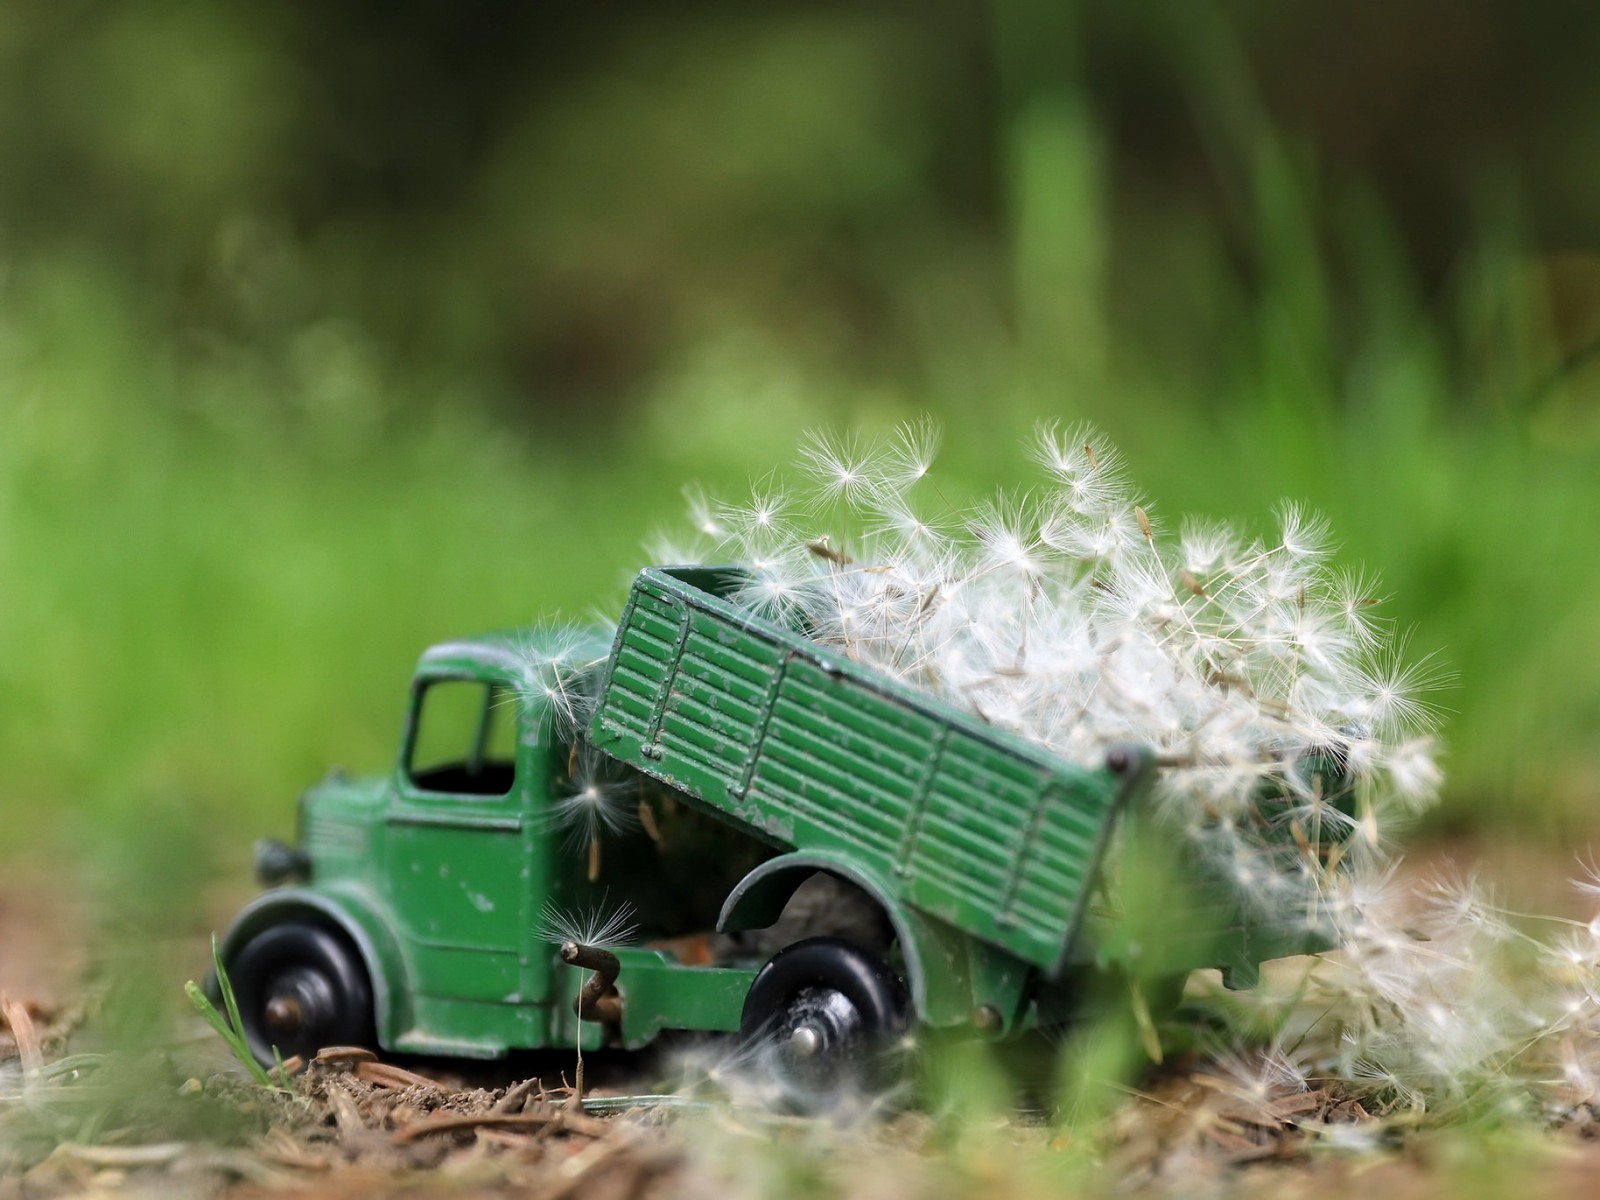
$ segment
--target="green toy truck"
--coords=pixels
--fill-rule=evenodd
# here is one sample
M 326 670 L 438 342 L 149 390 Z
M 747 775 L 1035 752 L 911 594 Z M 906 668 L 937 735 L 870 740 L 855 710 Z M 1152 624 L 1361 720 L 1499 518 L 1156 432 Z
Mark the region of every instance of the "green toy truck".
M 556 1045 L 641 1047 L 666 1030 L 726 1032 L 780 1050 L 788 1063 L 823 1072 L 913 1028 L 968 1029 L 995 1039 L 1065 1019 L 1091 975 L 1177 980 L 1191 967 L 1218 966 L 1237 984 L 1265 959 L 1309 948 L 1303 926 L 1246 921 L 1175 858 L 1157 858 L 1154 873 L 1170 885 L 1154 921 L 1125 910 L 1103 884 L 1139 842 L 1138 792 L 1151 763 L 1139 747 L 1114 747 L 1102 763 L 1074 764 L 819 646 L 798 630 L 751 616 L 728 600 L 739 579 L 731 569 L 647 568 L 637 578 L 609 652 L 597 634 L 587 728 L 567 729 L 519 686 L 530 632 L 498 634 L 432 647 L 418 664 L 396 770 L 377 780 L 327 779 L 302 797 L 297 846 L 262 843 L 257 872 L 271 887 L 238 915 L 221 947 L 251 1048 L 265 1062 L 335 1044 L 375 1044 L 392 1051 L 475 1057 Z M 580 756 L 597 756 L 643 819 L 601 834 L 583 853 L 551 816 Z M 636 914 L 640 941 L 604 954 L 541 927 L 541 913 L 626 906 Z M 606 965 L 596 978 L 567 965 Z

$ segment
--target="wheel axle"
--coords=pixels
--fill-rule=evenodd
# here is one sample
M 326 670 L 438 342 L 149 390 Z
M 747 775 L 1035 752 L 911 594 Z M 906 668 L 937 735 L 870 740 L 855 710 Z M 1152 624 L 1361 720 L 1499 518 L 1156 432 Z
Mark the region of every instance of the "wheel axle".
M 789 1049 L 794 1058 L 803 1060 L 813 1058 L 822 1049 L 823 1039 L 821 1034 L 813 1025 L 803 1025 L 792 1031 L 789 1040 Z
M 278 995 L 270 998 L 265 1007 L 264 1014 L 265 1022 L 270 1029 L 277 1033 L 291 1036 L 299 1032 L 303 1024 L 303 1013 L 299 1000 L 293 996 Z

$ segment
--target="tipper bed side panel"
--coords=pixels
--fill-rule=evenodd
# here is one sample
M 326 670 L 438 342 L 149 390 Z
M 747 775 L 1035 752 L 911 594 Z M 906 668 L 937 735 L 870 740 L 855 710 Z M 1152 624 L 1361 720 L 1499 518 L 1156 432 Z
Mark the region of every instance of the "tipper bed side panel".
M 795 631 L 749 616 L 695 583 L 697 573 L 650 569 L 640 575 L 633 588 L 590 732 L 598 748 L 680 789 L 782 847 L 842 852 L 886 882 L 904 902 L 1053 973 L 1067 957 L 1117 804 L 1120 790 L 1107 772 L 1081 769 L 899 683 L 817 646 Z
M 597 747 L 710 804 L 733 812 L 729 790 L 745 777 L 766 722 L 765 697 L 785 650 L 773 641 L 747 635 L 642 580 L 634 588 L 614 646 L 611 664 L 591 731 Z

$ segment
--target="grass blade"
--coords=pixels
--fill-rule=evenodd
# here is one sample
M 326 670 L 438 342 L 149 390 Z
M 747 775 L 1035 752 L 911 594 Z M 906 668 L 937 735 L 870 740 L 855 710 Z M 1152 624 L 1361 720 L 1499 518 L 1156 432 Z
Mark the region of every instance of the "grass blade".
M 227 1014 L 226 1019 L 199 986 L 192 980 L 185 984 L 184 991 L 195 1008 L 225 1042 L 253 1079 L 263 1087 L 277 1089 L 265 1068 L 255 1059 L 243 1035 L 243 1026 L 235 994 L 221 960 L 217 938 L 212 936 L 213 963 L 218 986 Z M 277 1049 L 274 1045 L 274 1057 L 278 1057 Z

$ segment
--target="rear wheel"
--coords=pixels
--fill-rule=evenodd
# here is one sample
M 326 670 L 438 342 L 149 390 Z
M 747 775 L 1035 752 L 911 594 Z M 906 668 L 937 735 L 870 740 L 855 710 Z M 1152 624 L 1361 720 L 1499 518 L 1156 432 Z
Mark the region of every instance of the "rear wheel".
M 765 964 L 752 984 L 742 1011 L 741 1040 L 756 1061 L 756 1069 L 769 1072 L 778 1087 L 782 1106 L 804 1112 L 819 1112 L 846 1098 L 875 1092 L 894 1083 L 901 1069 L 898 1051 L 908 1024 L 908 1008 L 901 983 L 877 956 L 839 938 L 813 938 L 786 947 Z
M 294 923 L 274 926 L 253 936 L 234 957 L 228 973 L 240 1010 L 241 1030 L 255 1058 L 267 1066 L 274 1062 L 274 1046 L 284 1059 L 297 1055 L 309 1058 L 326 1045 L 375 1045 L 371 983 L 358 955 L 345 938 L 326 927 Z

